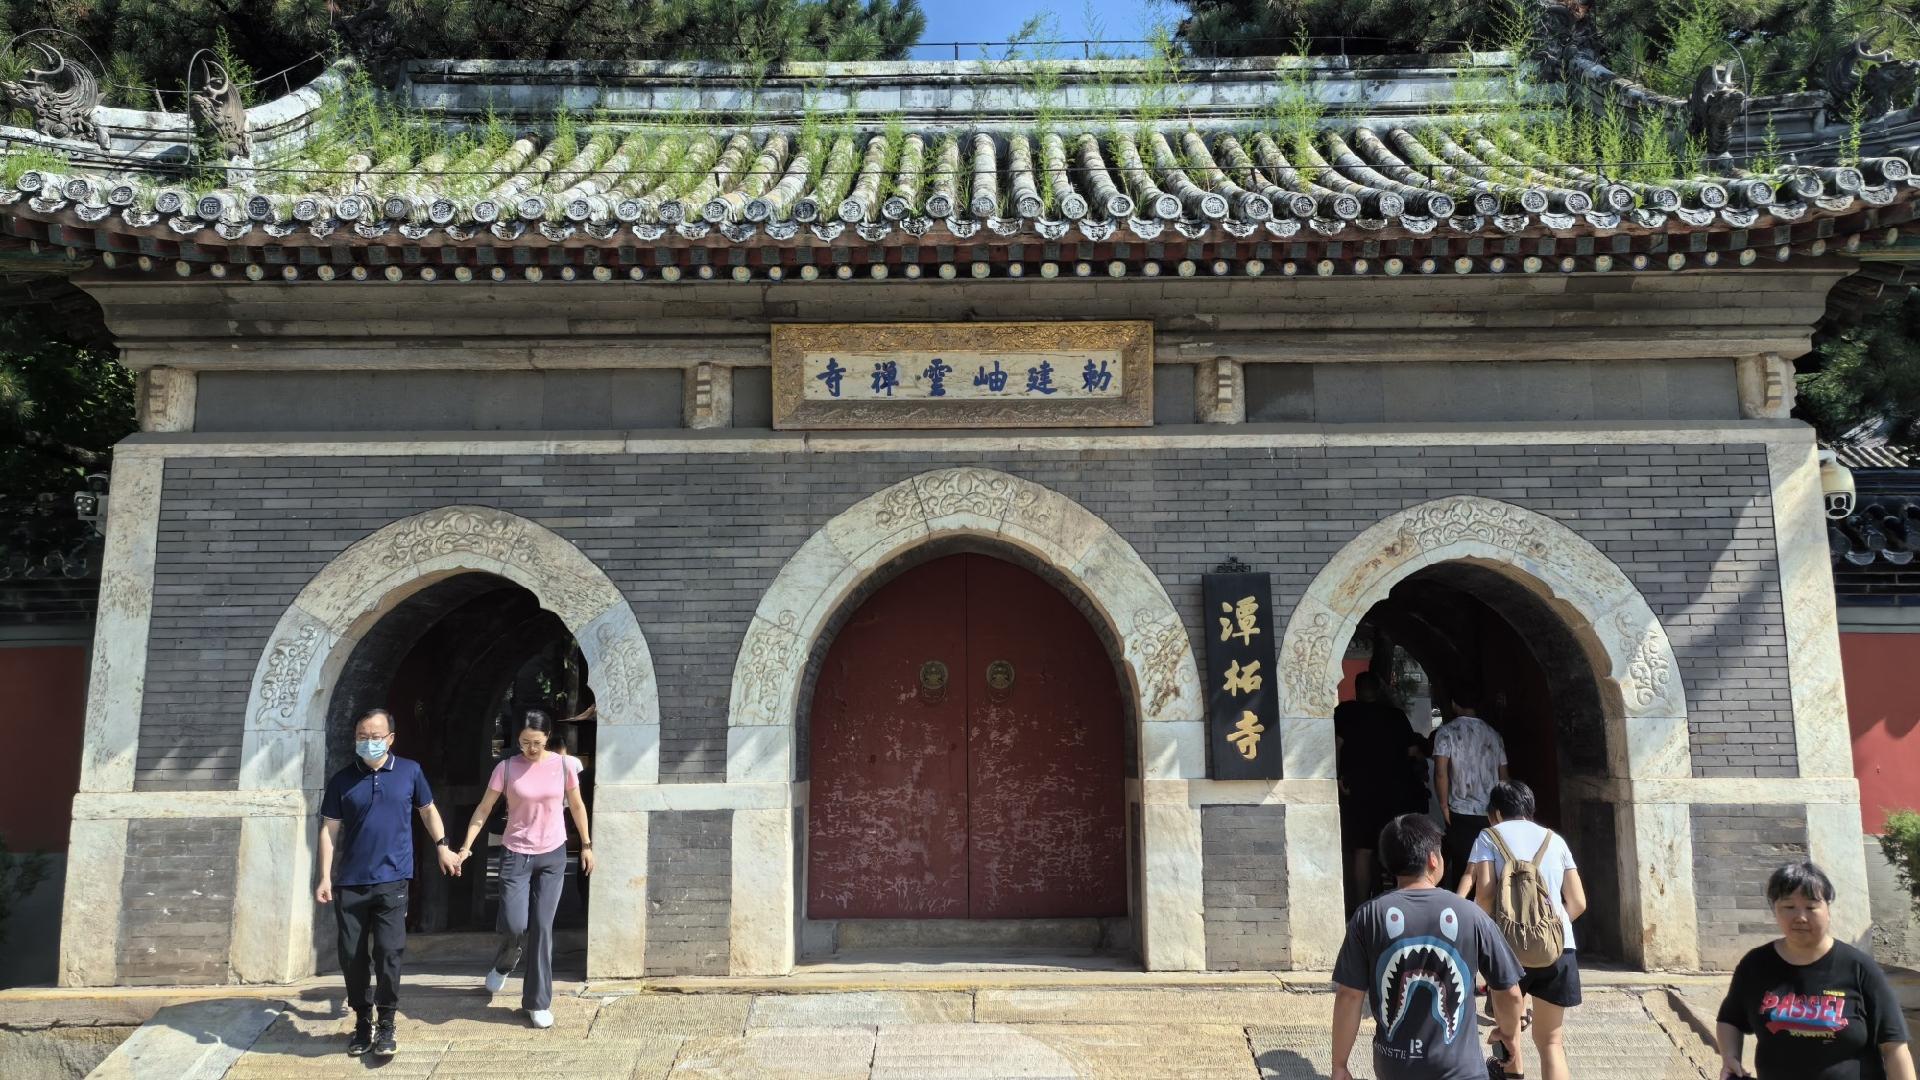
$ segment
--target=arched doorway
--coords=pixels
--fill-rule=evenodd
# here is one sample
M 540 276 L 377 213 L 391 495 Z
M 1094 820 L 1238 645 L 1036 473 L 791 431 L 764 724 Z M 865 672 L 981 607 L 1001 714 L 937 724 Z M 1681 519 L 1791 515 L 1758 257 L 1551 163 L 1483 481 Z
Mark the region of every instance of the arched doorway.
M 1111 651 L 1069 595 L 1004 553 L 935 546 L 852 603 L 820 662 L 805 721 L 810 775 L 805 909 L 816 941 L 830 934 L 845 951 L 920 944 L 1100 951 L 1130 943 L 1126 796 L 1131 752 L 1126 711 Z M 941 920 L 940 928 L 882 925 L 874 920 Z
M 1503 736 L 1511 778 L 1527 783 L 1537 796 L 1537 820 L 1565 836 L 1579 863 L 1591 906 L 1575 927 L 1584 954 L 1614 959 L 1622 958 L 1617 865 L 1618 839 L 1611 812 L 1582 812 L 1583 781 L 1605 779 L 1609 759 L 1603 701 L 1592 663 L 1571 627 L 1535 592 L 1502 572 L 1465 559 L 1430 565 L 1397 582 L 1364 616 L 1348 650 L 1348 666 L 1361 666 L 1381 677 L 1395 706 L 1405 709 L 1414 733 L 1430 744 L 1437 723 L 1453 717 L 1452 702 L 1459 691 L 1478 702 L 1478 713 Z M 1344 743 L 1338 760 L 1344 784 L 1354 786 L 1354 772 L 1382 765 Z
M 320 918 L 311 899 L 314 857 L 310 815 L 330 768 L 346 761 L 338 717 L 354 710 L 337 699 L 357 693 L 364 712 L 374 691 L 389 688 L 406 653 L 452 609 L 508 582 L 519 589 L 502 618 L 528 611 L 526 596 L 559 621 L 579 651 L 579 680 L 591 684 L 595 729 L 582 738 L 603 795 L 658 779 L 659 707 L 650 650 L 624 594 L 594 562 L 564 538 L 532 521 L 492 507 L 455 504 L 393 521 L 341 551 L 300 590 L 267 639 L 250 687 L 239 787 L 242 792 L 295 794 L 296 814 L 252 815 L 242 820 L 233 926 L 235 972 L 244 981 L 287 982 L 310 975 L 330 958 L 331 918 Z M 588 975 L 595 978 L 638 977 L 645 969 L 645 890 L 604 889 L 588 924 Z M 601 880 L 631 881 L 645 876 L 645 813 L 601 806 L 592 819 Z M 445 584 L 449 591 L 409 608 L 409 602 Z M 464 828 L 464 812 L 444 815 L 450 828 Z M 378 678 L 369 675 L 374 657 L 391 670 Z M 415 752 L 403 733 L 400 753 Z
M 542 709 L 559 721 L 561 740 L 582 760 L 582 796 L 591 802 L 596 727 L 585 659 L 567 626 L 528 589 L 490 572 L 466 572 L 444 578 L 407 597 L 379 619 L 354 648 L 337 680 L 327 722 L 327 766 L 329 773 L 350 762 L 352 724 L 371 707 L 390 710 L 398 738 L 395 751 L 420 763 L 450 834 L 458 840 L 483 794 L 493 766 L 513 751 L 514 723 L 527 709 Z M 409 930 L 414 933 L 457 932 L 491 934 L 498 911 L 498 858 L 503 812 L 496 810 L 461 878 L 436 873 L 430 842 L 416 821 L 414 887 L 410 893 Z M 554 924 L 559 933 L 558 968 L 583 970 L 587 882 L 578 872 L 578 851 L 570 849 L 561 904 Z M 424 942 L 417 951 L 433 952 L 434 944 Z M 465 946 L 484 951 L 483 941 Z
M 1206 965 L 1199 810 L 1184 798 L 1146 796 L 1206 775 L 1203 694 L 1188 632 L 1160 581 L 1127 541 L 1091 511 L 1060 493 L 1004 472 L 957 466 L 917 474 L 866 497 L 828 520 L 790 557 L 761 598 L 740 645 L 728 704 L 728 783 L 766 800 L 732 812 L 729 937 L 729 973 L 771 975 L 790 973 L 798 956 L 817 953 L 806 916 L 806 851 L 809 781 L 805 724 L 820 659 L 859 602 L 906 567 L 966 544 L 1020 562 L 1074 602 L 1110 649 L 1127 712 L 1127 738 L 1135 748 L 1127 786 L 1133 928 L 1142 963 L 1151 970 L 1200 970 Z
M 1639 795 L 1639 783 L 1692 777 L 1686 690 L 1672 646 L 1658 616 L 1619 566 L 1566 524 L 1513 504 L 1471 496 L 1453 496 L 1407 508 L 1367 528 L 1338 551 L 1312 580 L 1290 614 L 1280 652 L 1282 714 L 1293 725 L 1301 758 L 1324 763 L 1315 775 L 1334 776 L 1334 713 L 1347 677 L 1348 646 L 1364 622 L 1379 609 L 1384 620 L 1426 611 L 1425 621 L 1399 618 L 1406 640 L 1430 639 L 1424 649 L 1437 667 L 1472 670 L 1467 661 L 1451 659 L 1436 632 L 1437 610 L 1453 610 L 1491 640 L 1504 631 L 1547 672 L 1547 707 L 1556 711 L 1550 748 L 1543 728 L 1533 728 L 1526 748 L 1536 761 L 1557 760 L 1561 825 L 1587 850 L 1575 852 L 1595 902 L 1593 941 L 1613 942 L 1623 960 L 1648 968 L 1692 968 L 1698 961 L 1690 835 L 1674 821 L 1685 808 Z M 1524 681 L 1514 678 L 1509 708 Z M 1395 589 L 1412 582 L 1397 604 Z

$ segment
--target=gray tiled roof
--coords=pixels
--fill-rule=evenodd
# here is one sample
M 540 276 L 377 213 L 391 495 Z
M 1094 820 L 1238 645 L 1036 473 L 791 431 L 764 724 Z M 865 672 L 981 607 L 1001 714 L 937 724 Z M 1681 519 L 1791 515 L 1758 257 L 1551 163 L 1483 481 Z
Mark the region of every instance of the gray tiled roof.
M 0 192 L 0 234 L 151 266 L 172 259 L 182 274 L 243 268 L 249 277 L 356 276 L 440 263 L 453 276 L 556 273 L 714 276 L 849 275 L 855 265 L 883 277 L 890 262 L 911 278 L 936 262 L 942 277 L 970 261 L 976 275 L 1105 262 L 1109 273 L 1158 272 L 1160 259 L 1178 260 L 1178 271 L 1342 273 L 1660 270 L 1779 261 L 1888 241 L 1912 216 L 1920 147 L 1891 146 L 1854 164 L 1786 164 L 1756 175 L 1725 155 L 1686 171 L 1647 163 L 1610 169 L 1553 155 L 1519 124 L 1356 112 L 1329 117 L 1302 135 L 1257 118 L 1107 122 L 1004 113 L 988 124 L 959 114 L 824 126 L 771 119 L 740 128 L 636 114 L 641 122 L 583 121 L 577 133 L 475 131 L 470 117 L 428 140 L 350 143 L 315 120 L 343 78 L 338 67 L 311 86 L 244 114 L 247 152 L 197 184 L 127 131 L 158 131 L 181 119 L 100 108 L 98 144 L 0 127 L 10 151 L 64 154 L 65 163 L 9 171 Z M 543 248 L 502 261 L 484 249 Z

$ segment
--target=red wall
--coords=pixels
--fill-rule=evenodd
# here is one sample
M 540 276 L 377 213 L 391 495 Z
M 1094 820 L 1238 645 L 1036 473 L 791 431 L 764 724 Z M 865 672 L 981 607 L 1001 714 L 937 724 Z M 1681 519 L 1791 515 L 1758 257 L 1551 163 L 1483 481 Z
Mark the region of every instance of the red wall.
M 1343 660 L 1343 677 L 1337 689 L 1337 700 L 1343 702 L 1355 699 L 1355 681 L 1358 674 L 1369 669 L 1369 662 L 1365 657 L 1359 658 L 1347 658 Z
M 78 787 L 80 757 L 84 735 L 85 699 L 88 677 L 86 648 L 81 646 L 0 648 L 0 715 L 0 743 L 9 749 L 6 781 L 0 784 L 0 834 L 9 850 L 63 852 L 67 849 L 72 799 Z
M 1913 674 L 1920 665 L 1920 633 L 1841 633 L 1840 638 L 1855 769 L 1860 784 L 1864 830 L 1879 833 L 1887 811 L 1898 808 L 1920 809 L 1920 787 L 1913 781 L 1920 773 L 1920 696 L 1914 693 Z

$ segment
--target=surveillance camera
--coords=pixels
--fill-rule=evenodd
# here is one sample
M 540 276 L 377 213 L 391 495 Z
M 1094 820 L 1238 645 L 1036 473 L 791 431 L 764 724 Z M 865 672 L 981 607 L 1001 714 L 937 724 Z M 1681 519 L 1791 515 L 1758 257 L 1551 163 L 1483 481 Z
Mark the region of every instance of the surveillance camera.
M 1856 503 L 1854 479 L 1850 470 L 1838 463 L 1836 451 L 1823 449 L 1818 452 L 1820 480 L 1824 498 L 1826 517 L 1836 520 L 1847 518 L 1854 511 Z
M 97 518 L 99 513 L 99 496 L 91 491 L 76 492 L 73 497 L 76 515 L 83 520 L 93 520 Z
M 107 493 L 110 477 L 105 473 L 91 473 L 86 476 L 85 481 L 90 491 L 99 494 Z

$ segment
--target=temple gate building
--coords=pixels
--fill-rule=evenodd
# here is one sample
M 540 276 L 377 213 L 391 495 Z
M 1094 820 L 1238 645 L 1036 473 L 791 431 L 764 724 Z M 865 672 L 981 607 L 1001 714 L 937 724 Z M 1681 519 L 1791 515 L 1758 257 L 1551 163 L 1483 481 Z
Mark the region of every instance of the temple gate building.
M 1194 65 L 1176 109 L 1149 110 L 1126 62 L 1066 64 L 1053 102 L 1018 64 L 825 64 L 755 80 L 698 65 L 426 63 L 409 66 L 397 94 L 425 116 L 382 133 L 350 121 L 351 68 L 249 111 L 203 104 L 220 166 L 190 175 L 188 118 L 98 107 L 56 132 L 7 131 L 45 156 L 7 173 L 0 232 L 74 257 L 142 385 L 142 431 L 117 448 L 61 938 L 64 983 L 290 981 L 329 967 L 331 922 L 312 901 L 318 789 L 348 758 L 352 719 L 376 704 L 396 711 L 399 752 L 425 764 L 450 824 L 469 814 L 511 709 L 536 704 L 579 715 L 599 867 L 575 911 L 590 976 L 773 975 L 868 948 L 1082 951 L 1157 970 L 1329 967 L 1344 928 L 1333 712 L 1356 629 L 1392 624 L 1436 682 L 1483 682 L 1516 762 L 1578 854 L 1594 903 L 1581 932 L 1591 951 L 1645 969 L 1727 967 L 1765 924 L 1763 875 L 1791 853 L 1818 859 L 1839 883 L 1838 930 L 1861 938 L 1869 909 L 1814 435 L 1790 418 L 1792 367 L 1853 251 L 1893 241 L 1914 213 L 1902 108 L 1844 165 L 1811 105 L 1780 103 L 1778 126 L 1800 161 L 1760 169 L 1683 101 L 1641 102 L 1705 129 L 1715 156 L 1653 174 L 1555 157 L 1493 108 L 1440 115 L 1459 82 L 1446 65 L 1332 62 L 1307 69 L 1327 116 L 1302 140 L 1269 129 L 1275 61 Z M 415 932 L 491 929 L 486 881 L 421 876 Z M 1448 627 L 1486 627 L 1471 651 Z

